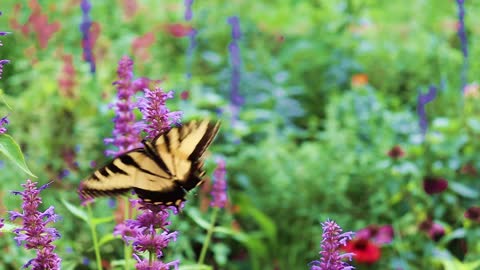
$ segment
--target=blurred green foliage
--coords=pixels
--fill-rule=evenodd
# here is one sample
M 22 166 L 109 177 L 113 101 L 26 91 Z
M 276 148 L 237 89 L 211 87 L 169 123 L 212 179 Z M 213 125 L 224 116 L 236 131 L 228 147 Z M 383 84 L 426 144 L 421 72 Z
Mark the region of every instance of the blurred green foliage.
M 164 25 L 183 22 L 183 1 L 137 1 L 138 8 L 132 17 L 126 16 L 122 1 L 93 1 L 92 20 L 100 25 L 100 34 L 94 49 L 98 71 L 92 75 L 82 57 L 80 25 L 81 13 L 78 1 L 38 1 L 50 22 L 60 22 L 60 30 L 52 35 L 46 48 L 40 48 L 35 33 L 25 35 L 12 28 L 12 19 L 24 24 L 30 15 L 29 1 L 6 0 L 1 2 L 0 30 L 13 32 L 1 40 L 0 59 L 11 59 L 11 63 L 5 66 L 0 85 L 9 106 L 0 107 L 1 116 L 9 114 L 8 132 L 20 146 L 30 169 L 42 184 L 54 179 L 53 186 L 43 192 L 45 207 L 52 204 L 64 219 L 57 226 L 62 234 L 57 250 L 63 259 L 63 269 L 94 269 L 92 242 L 87 223 L 81 221 L 82 209 L 75 191 L 80 181 L 92 171 L 90 162 L 105 163 L 103 139 L 111 136 L 113 111 L 108 106 L 114 99 L 117 62 L 124 55 L 129 55 L 135 60 L 135 76 L 163 79 L 162 88 L 176 90 L 176 99 L 167 104 L 171 109 L 184 111 L 185 118 L 219 117 L 223 127 L 211 150 L 212 154 L 226 156 L 231 209 L 221 214 L 206 263 L 216 269 L 307 269 L 310 261 L 317 259 L 322 232 L 320 223 L 331 218 L 347 231 L 355 231 L 372 224 L 391 224 L 395 231 L 393 242 L 382 247 L 382 258 L 373 265 L 354 264 L 357 269 L 477 269 L 480 252 L 478 225 L 464 218 L 463 213 L 468 207 L 479 204 L 478 174 L 466 174 L 461 169 L 468 164 L 479 169 L 480 106 L 478 96 L 462 96 L 459 76 L 463 60 L 456 29 L 457 11 L 456 1 L 436 0 L 374 1 L 370 0 L 252 1 L 194 1 L 192 26 L 198 30 L 197 45 L 192 55 L 191 80 L 186 78 L 188 38 L 175 38 L 166 31 Z M 180 238 L 165 251 L 167 260 L 180 259 L 184 269 L 193 269 L 207 230 L 209 212 L 199 206 L 203 194 L 198 191 L 190 193 L 185 212 L 173 218 L 172 230 L 179 230 Z M 241 93 L 245 100 L 237 122 L 231 119 L 229 86 L 231 77 L 227 46 L 231 38 L 227 17 L 239 15 L 243 35 L 240 44 L 242 58 Z M 107 199 L 99 199 L 94 208 L 94 215 L 103 222 L 96 227 L 104 241 L 101 249 L 103 258 L 113 266 L 122 264 L 122 241 L 111 237 L 115 209 L 108 206 Z M 479 56 L 480 8 L 476 3 L 466 0 L 466 23 L 469 45 L 468 83 L 474 83 L 480 73 Z M 6 209 L 19 209 L 20 201 L 8 192 L 18 189 L 28 176 L 7 160 L 3 165 L 0 180 L 3 218 Z M 8 251 L 0 254 L 0 269 L 17 269 L 34 255 L 14 245 L 11 234 L 5 233 L 0 238 L 1 248 Z M 429 128 L 424 140 L 420 132 L 415 108 L 417 96 L 432 84 L 439 87 L 437 98 L 427 105 Z M 74 56 L 75 82 L 72 96 L 60 91 L 59 84 L 65 54 Z M 422 178 L 431 174 L 449 180 L 449 188 L 440 195 L 427 195 L 422 188 Z M 445 236 L 436 243 L 418 228 L 429 217 L 445 228 Z M 155 34 L 155 42 L 146 50 L 149 55 L 145 58 L 132 50 L 132 41 L 150 32 Z M 407 156 L 397 159 L 390 158 L 386 153 L 395 145 L 401 146 Z M 357 84 L 353 78 L 362 73 L 369 82 Z M 190 93 L 188 100 L 180 100 L 179 93 L 186 90 Z M 466 253 L 456 244 L 462 240 L 469 247 Z M 208 157 L 207 173 L 213 172 L 213 161 Z

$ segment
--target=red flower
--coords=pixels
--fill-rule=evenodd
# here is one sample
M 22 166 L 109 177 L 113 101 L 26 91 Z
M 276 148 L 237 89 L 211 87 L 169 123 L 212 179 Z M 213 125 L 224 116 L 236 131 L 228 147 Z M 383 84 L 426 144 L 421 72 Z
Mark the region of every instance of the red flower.
M 430 219 L 427 219 L 420 224 L 419 227 L 420 230 L 426 232 L 429 237 L 434 241 L 438 241 L 445 235 L 445 231 L 442 225 L 439 224 L 434 222 Z
M 347 253 L 353 253 L 354 255 L 353 257 L 356 262 L 361 263 L 365 263 L 372 264 L 378 261 L 381 256 L 381 252 L 380 248 L 371 241 L 367 239 L 361 238 L 355 238 L 347 243 L 344 249 Z
M 181 92 L 180 96 L 182 100 L 186 100 L 189 99 L 190 94 L 188 90 L 185 90 Z
M 472 206 L 474 207 L 471 207 L 465 212 L 464 217 L 476 222 L 480 222 L 480 207 L 476 206 Z
M 423 180 L 423 187 L 425 192 L 430 195 L 440 193 L 444 191 L 448 186 L 448 181 L 445 179 L 437 177 L 425 177 Z
M 391 157 L 391 158 L 396 159 L 403 157 L 405 154 L 405 153 L 401 147 L 397 145 L 396 145 L 390 149 L 387 154 Z
M 175 24 L 167 24 L 164 26 L 166 31 L 173 36 L 179 38 L 187 36 L 193 31 L 193 28 L 191 26 L 178 23 L 173 23 Z

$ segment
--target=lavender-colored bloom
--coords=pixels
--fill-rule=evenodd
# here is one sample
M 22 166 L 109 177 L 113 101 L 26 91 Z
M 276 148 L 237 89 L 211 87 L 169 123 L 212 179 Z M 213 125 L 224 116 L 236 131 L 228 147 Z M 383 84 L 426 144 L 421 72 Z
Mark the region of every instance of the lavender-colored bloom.
M 135 92 L 139 90 L 139 85 L 144 85 L 138 83 L 132 82 L 133 76 L 133 61 L 125 55 L 119 62 L 117 73 L 119 80 L 113 83 L 117 88 L 117 97 L 118 99 L 114 106 L 116 115 L 113 120 L 115 124 L 113 134 L 113 138 L 107 138 L 103 140 L 107 144 L 112 144 L 117 147 L 117 151 L 107 150 L 105 154 L 112 156 L 116 156 L 136 148 L 141 147 L 140 130 L 137 125 L 135 115 L 133 111 L 136 105 L 134 101 L 132 100 Z M 145 80 L 142 78 L 138 80 Z
M 93 50 L 92 45 L 92 36 L 90 32 L 90 28 L 92 24 L 89 13 L 91 9 L 91 5 L 89 0 L 82 0 L 80 5 L 82 12 L 82 21 L 80 25 L 80 30 L 82 33 L 82 40 L 83 54 L 84 60 L 90 63 L 90 72 L 95 74 L 96 68 L 94 56 L 92 50 Z
M 192 10 L 193 0 L 184 0 L 185 10 L 185 14 L 184 16 L 186 21 L 190 21 L 192 19 L 193 15 Z
M 132 200 L 133 204 L 139 206 L 138 208 L 142 213 L 138 216 L 136 220 L 128 220 L 116 226 L 114 233 L 116 235 L 121 235 L 126 244 L 131 244 L 135 253 L 134 257 L 138 260 L 137 269 L 163 269 L 168 270 L 171 266 L 178 267 L 178 261 L 168 263 L 164 263 L 159 260 L 163 255 L 163 249 L 167 247 L 171 240 L 176 241 L 177 232 L 171 232 L 165 227 L 170 225 L 168 209 L 172 210 L 172 213 L 177 214 L 177 209 L 173 207 L 169 207 L 162 205 L 155 205 L 138 200 Z M 138 255 L 145 252 L 156 255 L 157 260 L 153 261 L 143 260 Z M 157 233 L 157 229 L 162 229 L 161 233 Z
M 4 227 L 4 219 L 2 219 L 4 218 L 0 219 L 0 229 Z
M 173 124 L 179 124 L 183 113 L 180 111 L 170 112 L 166 105 L 166 100 L 174 97 L 174 91 L 165 92 L 160 88 L 158 87 L 153 90 L 147 89 L 144 90 L 145 96 L 139 102 L 138 106 L 143 116 L 143 129 L 147 134 L 146 139 L 152 139 L 169 130 Z
M 224 159 L 219 159 L 217 162 L 217 167 L 213 174 L 213 184 L 211 193 L 212 197 L 212 200 L 210 204 L 213 207 L 221 208 L 225 208 L 228 201 L 227 194 L 226 170 L 226 164 Z
M 319 252 L 320 256 L 320 261 L 313 261 L 310 265 L 312 270 L 350 270 L 355 268 L 341 260 L 347 258 L 351 261 L 354 254 L 350 253 L 341 253 L 341 247 L 346 245 L 347 241 L 352 240 L 353 232 L 348 232 L 342 233 L 342 228 L 333 221 L 332 220 L 328 220 L 322 224 L 323 232 L 321 246 L 322 251 Z
M 6 133 L 7 129 L 5 126 L 6 125 L 9 123 L 8 116 L 6 116 L 0 119 L 0 134 L 2 134 Z
M 232 16 L 227 19 L 227 22 L 231 25 L 232 29 L 232 37 L 234 41 L 239 40 L 241 37 L 241 32 L 240 28 L 239 19 L 237 16 Z
M 463 90 L 466 84 L 468 68 L 468 45 L 466 32 L 465 25 L 465 15 L 464 0 L 456 0 L 458 7 L 458 36 L 460 40 L 462 52 L 463 53 L 464 61 L 461 73 L 461 78 L 462 88 Z
M 419 117 L 419 124 L 422 135 L 425 136 L 428 125 L 427 117 L 426 114 L 425 105 L 435 99 L 437 90 L 435 86 L 430 86 L 429 90 L 427 94 L 423 95 L 420 93 L 418 97 L 417 104 L 417 113 Z
M 233 123 L 238 117 L 239 109 L 243 102 L 243 98 L 240 94 L 240 88 L 241 72 L 240 74 L 241 66 L 241 60 L 240 51 L 239 47 L 238 42 L 241 36 L 241 32 L 240 28 L 239 19 L 236 15 L 228 18 L 227 22 L 231 25 L 232 29 L 232 40 L 228 47 L 230 54 L 231 69 L 232 75 L 230 85 L 230 96 L 231 100 L 232 120 Z
M 22 206 L 23 212 L 9 211 L 11 221 L 20 218 L 24 219 L 21 227 L 12 231 L 17 235 L 15 238 L 19 246 L 24 242 L 27 249 L 37 249 L 37 257 L 31 260 L 24 265 L 25 268 L 32 266 L 32 269 L 60 269 L 61 260 L 54 251 L 55 246 L 52 242 L 61 237 L 56 229 L 45 227 L 51 222 L 56 222 L 58 217 L 54 212 L 53 205 L 43 212 L 38 211 L 38 207 L 43 202 L 39 195 L 40 191 L 48 187 L 50 183 L 37 188 L 37 182 L 33 182 L 28 179 L 26 183 L 21 185 L 26 189 L 22 192 L 12 192 L 13 194 L 22 196 L 23 203 Z
M 192 28 L 188 35 L 189 39 L 189 46 L 187 50 L 187 55 L 186 59 L 187 63 L 187 79 L 190 79 L 191 77 L 191 71 L 192 61 L 194 49 L 195 49 L 197 44 L 196 39 L 198 32 L 196 29 Z

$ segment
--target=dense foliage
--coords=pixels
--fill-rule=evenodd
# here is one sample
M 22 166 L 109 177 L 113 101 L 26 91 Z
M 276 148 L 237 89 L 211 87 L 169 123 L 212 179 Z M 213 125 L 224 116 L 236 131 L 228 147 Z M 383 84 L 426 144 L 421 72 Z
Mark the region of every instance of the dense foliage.
M 355 254 L 350 264 L 359 269 L 480 269 L 480 209 L 478 176 L 480 144 L 476 140 L 480 134 L 480 90 L 475 75 L 479 74 L 480 42 L 480 6 L 473 1 L 433 0 L 376 1 L 366 0 L 323 1 L 229 1 L 119 0 L 91 1 L 90 9 L 85 6 L 88 1 L 8 0 L 0 2 L 0 31 L 11 32 L 1 36 L 0 59 L 6 59 L 0 81 L 1 96 L 0 117 L 8 116 L 7 130 L 0 138 L 2 157 L 0 181 L 0 216 L 6 223 L 0 236 L 0 269 L 19 269 L 35 256 L 34 252 L 16 244 L 14 229 L 23 225 L 20 220 L 11 220 L 7 211 L 21 211 L 22 199 L 10 192 L 23 190 L 27 178 L 38 182 L 42 199 L 41 212 L 53 207 L 61 220 L 51 224 L 62 237 L 53 241 L 63 269 L 98 269 L 99 252 L 103 269 L 133 269 L 134 261 L 114 227 L 123 221 L 129 208 L 123 199 L 99 198 L 89 206 L 82 205 L 76 190 L 82 180 L 110 158 L 104 151 L 116 149 L 103 140 L 112 137 L 117 96 L 117 65 L 125 54 L 134 61 L 134 78 L 150 78 L 150 84 L 175 93 L 165 102 L 170 111 L 183 111 L 183 120 L 206 118 L 222 120 L 221 130 L 206 156 L 207 183 L 189 194 L 184 209 L 176 215 L 171 215 L 169 228 L 179 234 L 163 251 L 162 262 L 178 261 L 181 269 L 310 269 L 309 263 L 319 259 L 323 222 L 333 219 L 346 232 L 357 232 L 344 250 Z M 228 185 L 228 202 L 224 208 L 209 207 L 212 179 L 225 177 Z M 186 21 L 185 14 L 190 7 L 191 19 Z M 135 110 L 135 118 L 142 119 L 141 111 Z

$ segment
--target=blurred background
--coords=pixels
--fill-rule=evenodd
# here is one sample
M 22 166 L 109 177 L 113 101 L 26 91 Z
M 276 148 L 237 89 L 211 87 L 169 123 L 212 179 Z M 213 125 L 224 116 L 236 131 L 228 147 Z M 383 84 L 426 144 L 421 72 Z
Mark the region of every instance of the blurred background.
M 207 179 L 211 178 L 218 158 L 225 159 L 229 204 L 220 214 L 217 224 L 222 230 L 214 234 L 205 262 L 214 269 L 309 269 L 309 261 L 318 260 L 322 235 L 322 222 L 332 218 L 346 231 L 370 233 L 352 247 L 358 254 L 351 263 L 358 269 L 480 269 L 479 220 L 465 218 L 466 210 L 479 204 L 478 183 L 480 119 L 478 75 L 480 71 L 479 59 L 480 7 L 476 1 L 430 0 L 375 1 L 371 0 L 192 1 L 114 0 L 92 1 L 90 11 L 82 9 L 80 0 L 3 0 L 0 4 L 0 30 L 11 33 L 1 37 L 0 59 L 11 60 L 4 67 L 0 87 L 4 102 L 0 107 L 0 117 L 8 115 L 7 131 L 21 147 L 28 166 L 41 184 L 54 180 L 50 188 L 42 192 L 45 208 L 52 204 L 63 219 L 55 225 L 62 234 L 56 250 L 63 259 L 62 269 L 95 269 L 90 230 L 66 205 L 81 206 L 76 190 L 82 179 L 108 160 L 104 139 L 112 137 L 114 111 L 110 106 L 116 99 L 117 66 L 123 55 L 134 60 L 134 77 L 161 81 L 158 85 L 166 91 L 173 90 L 176 95 L 166 103 L 171 110 L 184 112 L 184 120 L 207 117 L 222 120 L 222 127 L 207 156 Z M 172 229 L 179 231 L 179 238 L 165 250 L 165 259 L 181 259 L 181 265 L 192 265 L 198 258 L 210 214 L 208 184 L 190 193 L 184 213 L 173 217 Z M 2 157 L 0 180 L 3 218 L 7 210 L 19 210 L 21 201 L 9 191 L 18 190 L 29 176 L 8 160 Z M 98 227 L 99 234 L 109 236 L 100 248 L 106 269 L 121 269 L 122 241 L 110 235 L 116 222 L 112 219 Z M 0 235 L 2 269 L 19 269 L 33 253 L 16 246 L 11 234 Z M 100 217 L 113 216 L 119 209 L 108 199 L 100 199 L 94 206 L 94 214 Z

